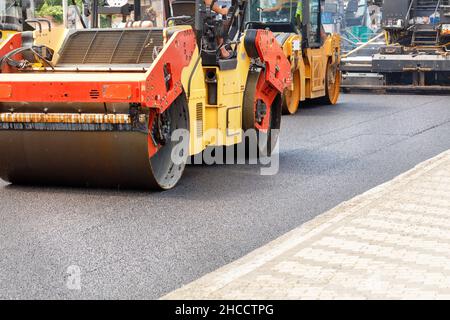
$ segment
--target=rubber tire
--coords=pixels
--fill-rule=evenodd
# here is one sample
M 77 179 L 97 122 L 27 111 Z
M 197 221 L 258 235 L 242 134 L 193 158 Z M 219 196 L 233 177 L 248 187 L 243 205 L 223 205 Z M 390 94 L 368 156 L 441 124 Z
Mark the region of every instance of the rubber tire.
M 291 91 L 287 89 L 286 90 L 283 95 L 282 108 L 282 114 L 285 115 L 291 115 L 296 114 L 299 108 L 300 104 L 300 97 L 301 93 L 300 82 L 300 75 L 298 69 L 295 73 L 293 81 L 294 81 L 294 89 L 295 90 Z M 291 93 L 290 97 L 288 97 L 289 92 L 290 93 Z M 294 99 L 294 101 L 290 102 L 292 101 L 289 99 Z M 297 103 L 294 102 L 296 99 Z M 291 106 L 288 105 L 291 104 Z
M 279 130 L 281 126 L 282 108 L 282 98 L 281 94 L 278 94 L 271 105 L 271 113 L 269 133 L 269 137 L 263 136 L 265 134 L 257 130 L 258 158 L 262 155 L 270 157 L 278 141 Z M 249 74 L 244 95 L 243 112 L 243 130 L 255 129 L 254 122 L 254 103 L 253 99 L 256 88 L 256 84 L 261 73 L 261 71 L 251 71 Z M 264 144 L 261 143 L 262 139 L 266 139 Z M 272 141 L 274 141 L 275 145 L 272 145 Z
M 330 71 L 331 65 L 330 60 L 327 64 L 326 74 L 325 79 L 325 89 L 326 93 L 324 97 L 319 99 L 322 104 L 329 105 L 335 105 L 337 102 L 339 98 L 340 94 L 341 72 L 339 69 L 336 72 L 334 86 L 334 88 L 330 88 L 329 85 L 328 76 Z
M 171 158 L 174 147 L 180 142 L 168 141 L 165 145 L 161 147 L 155 155 L 149 159 L 151 168 L 155 182 L 155 189 L 170 190 L 180 181 L 185 169 L 186 163 L 180 164 L 175 164 Z M 172 132 L 178 129 L 184 129 L 189 130 L 189 113 L 187 100 L 184 94 L 179 96 L 165 112 L 169 113 L 172 122 L 171 131 Z
M 265 156 L 270 157 L 275 149 L 277 143 L 279 139 L 279 132 L 281 127 L 282 109 L 282 97 L 280 93 L 275 99 L 271 106 L 271 114 L 269 134 L 268 138 L 261 136 L 266 135 L 262 132 L 258 132 L 258 148 L 261 156 L 261 152 Z M 262 146 L 260 145 L 261 139 L 266 139 L 267 143 Z

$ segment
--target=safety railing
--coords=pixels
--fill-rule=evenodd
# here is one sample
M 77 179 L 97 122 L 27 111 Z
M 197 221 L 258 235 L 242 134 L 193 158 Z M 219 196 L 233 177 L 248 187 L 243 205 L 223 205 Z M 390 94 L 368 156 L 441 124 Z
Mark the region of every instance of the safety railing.
M 408 25 L 409 23 L 411 12 L 414 5 L 416 1 L 417 0 L 412 0 L 410 4 L 409 8 L 405 17 L 405 24 Z
M 438 23 L 438 21 L 437 17 L 439 13 L 440 10 L 439 10 L 441 6 L 441 0 L 438 0 L 438 2 L 433 15 L 434 17 L 433 21 L 433 25 L 436 26 Z
M 378 34 L 371 39 L 365 43 L 362 44 L 356 48 L 343 55 L 343 58 L 346 58 L 353 54 L 354 54 L 364 48 L 376 42 L 376 41 L 384 36 L 384 34 L 383 32 Z

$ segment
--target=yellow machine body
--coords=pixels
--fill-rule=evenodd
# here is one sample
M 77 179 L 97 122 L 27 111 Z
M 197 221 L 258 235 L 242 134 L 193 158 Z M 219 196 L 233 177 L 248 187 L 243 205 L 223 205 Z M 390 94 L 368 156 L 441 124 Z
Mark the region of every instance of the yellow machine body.
M 257 2 L 250 4 L 248 23 L 250 27 L 272 30 L 276 35 L 276 37 L 291 65 L 293 83 L 284 94 L 283 110 L 285 114 L 293 114 L 297 112 L 299 105 L 302 101 L 314 99 L 321 103 L 332 104 L 337 103 L 339 97 L 340 77 L 341 77 L 339 67 L 341 57 L 340 46 L 340 36 L 336 34 L 326 34 L 320 22 L 322 8 L 320 0 L 277 0 L 270 3 L 262 2 Z
M 293 114 L 297 112 L 300 103 L 307 100 L 316 99 L 322 100 L 327 99 L 326 103 L 331 104 L 336 104 L 339 97 L 339 91 L 341 77 L 339 67 L 341 57 L 340 46 L 340 36 L 336 34 L 327 36 L 322 46 L 318 48 L 301 48 L 302 39 L 301 35 L 291 34 L 282 46 L 284 52 L 291 64 L 293 77 L 293 83 L 284 94 L 284 113 L 289 114 Z
M 247 78 L 250 63 L 250 59 L 245 52 L 243 43 L 241 43 L 237 51 L 239 59 L 236 69 L 223 71 L 216 67 L 204 67 L 199 63 L 195 63 L 199 58 L 197 49 L 191 63 L 184 71 L 182 80 L 184 91 L 190 93 L 188 98 L 191 129 L 191 143 L 190 154 L 193 155 L 199 153 L 209 146 L 229 146 L 235 144 L 240 143 L 242 139 L 242 104 Z M 205 80 L 206 74 L 211 71 L 214 71 L 217 77 L 217 104 L 208 104 L 208 92 Z M 189 80 L 191 75 L 193 75 L 190 82 Z

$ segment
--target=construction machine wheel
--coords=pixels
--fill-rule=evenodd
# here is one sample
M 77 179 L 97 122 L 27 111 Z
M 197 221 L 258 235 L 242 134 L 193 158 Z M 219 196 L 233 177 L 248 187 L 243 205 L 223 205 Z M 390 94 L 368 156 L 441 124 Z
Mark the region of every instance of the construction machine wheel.
M 337 63 L 336 64 L 332 64 L 328 61 L 327 66 L 325 81 L 326 94 L 321 100 L 321 102 L 328 105 L 332 105 L 336 104 L 339 98 L 340 94 L 341 72 Z
M 261 94 L 260 86 L 263 84 L 264 74 L 261 70 L 252 70 L 249 73 L 244 94 L 243 115 L 243 130 L 256 130 L 258 146 L 259 156 L 270 156 L 274 150 L 277 143 L 280 129 L 282 112 L 282 99 L 281 94 L 277 93 L 272 99 L 266 97 Z
M 188 105 L 185 96 L 181 94 L 173 103 L 162 115 L 169 122 L 168 134 L 165 138 L 162 145 L 156 153 L 149 159 L 155 186 L 152 188 L 167 190 L 173 188 L 179 181 L 184 171 L 189 151 L 188 149 L 189 143 L 188 141 L 182 141 L 185 147 L 174 150 L 181 141 L 172 141 L 171 137 L 175 130 L 184 130 L 187 135 L 183 136 L 183 139 L 189 139 L 188 131 L 189 125 Z M 176 155 L 180 161 L 174 161 L 173 155 L 177 151 Z M 155 117 L 155 126 L 159 125 L 158 121 Z
M 137 128 L 130 125 L 90 127 L 84 124 L 14 123 L 4 123 L 0 131 L 0 178 L 14 184 L 65 185 L 87 187 L 136 188 L 141 189 L 167 190 L 175 186 L 183 174 L 186 162 L 174 162 L 171 154 L 176 151 L 187 154 L 188 150 L 179 150 L 179 141 L 172 141 L 171 136 L 176 129 L 188 129 L 189 121 L 186 97 L 181 94 L 164 113 L 157 115 L 155 111 L 151 111 L 148 122 L 142 122 L 142 128 Z M 53 112 L 49 107 L 48 113 Z M 155 154 L 149 152 L 157 150 Z
M 282 110 L 284 115 L 291 115 L 295 114 L 298 110 L 300 101 L 300 75 L 298 70 L 297 70 L 294 75 L 293 80 L 293 90 L 291 90 L 287 89 L 283 95 L 283 97 Z

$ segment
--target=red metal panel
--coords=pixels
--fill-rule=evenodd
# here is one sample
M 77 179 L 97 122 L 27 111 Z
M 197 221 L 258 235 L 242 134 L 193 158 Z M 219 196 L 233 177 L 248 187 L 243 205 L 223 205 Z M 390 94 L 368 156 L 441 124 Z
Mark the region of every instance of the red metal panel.
M 263 101 L 267 108 L 267 112 L 261 123 L 255 122 L 255 128 L 263 132 L 267 132 L 270 127 L 271 115 L 271 107 L 276 97 L 280 93 L 273 86 L 269 84 L 262 73 L 258 80 L 256 91 L 254 99 L 254 113 L 256 113 L 256 105 L 258 100 Z
M 150 107 L 159 109 L 159 112 L 164 112 L 181 93 L 183 89 L 181 79 L 183 69 L 189 65 L 196 47 L 196 40 L 195 35 L 192 29 L 187 29 L 175 33 L 165 46 L 159 57 L 154 63 L 148 73 L 148 76 L 145 82 L 145 90 L 142 92 L 144 105 Z
M 271 108 L 276 96 L 284 91 L 292 82 L 291 66 L 281 47 L 276 40 L 272 32 L 268 30 L 258 30 L 255 40 L 255 44 L 260 58 L 265 64 L 265 70 L 262 71 L 257 84 L 254 100 L 254 113 L 256 113 L 257 101 L 259 100 L 263 101 L 266 106 L 266 116 L 263 118 L 261 123 L 255 122 L 255 128 L 265 133 L 270 128 L 271 116 Z
M 168 42 L 146 75 L 146 80 L 141 82 L 142 74 L 136 74 L 136 81 L 82 81 L 83 74 L 72 73 L 65 81 L 1 81 L 1 85 L 8 89 L 8 95 L 4 94 L 2 98 L 2 102 L 106 102 L 140 103 L 145 106 L 157 109 L 160 113 L 164 112 L 181 93 L 183 89 L 181 79 L 183 69 L 190 64 L 196 45 L 196 39 L 193 31 L 189 29 L 176 32 Z M 19 33 L 9 40 L 0 50 L 0 54 L 4 54 L 22 45 Z M 9 69 L 3 72 L 11 72 Z M 7 51 L 4 46 L 9 47 Z
M 115 83 L 101 82 L 71 82 L 67 81 L 47 82 L 42 81 L 38 82 L 29 82 L 25 81 L 9 82 L 0 82 L 0 86 L 8 86 L 12 87 L 10 97 L 2 97 L 2 102 L 74 102 L 123 102 L 127 103 L 136 102 L 140 102 L 140 84 L 138 81 L 134 82 Z M 125 96 L 121 89 L 116 95 L 112 94 L 110 88 L 118 88 L 118 86 L 123 86 L 128 90 Z
M 272 32 L 268 30 L 258 30 L 258 32 L 255 40 L 255 44 L 261 60 L 265 62 L 266 68 L 266 80 L 276 88 L 279 92 L 283 92 L 292 82 L 291 68 L 290 64 L 281 47 L 276 40 Z
M 7 99 L 11 97 L 12 93 L 12 86 L 7 84 L 0 84 L 0 98 L 3 99 Z

